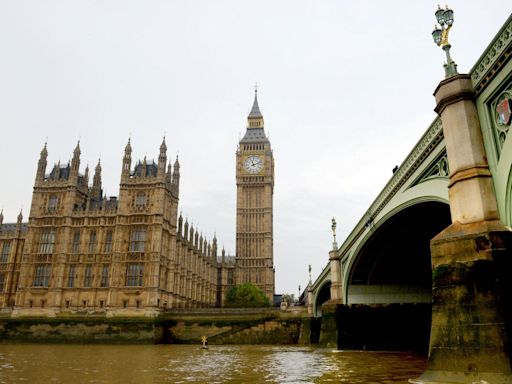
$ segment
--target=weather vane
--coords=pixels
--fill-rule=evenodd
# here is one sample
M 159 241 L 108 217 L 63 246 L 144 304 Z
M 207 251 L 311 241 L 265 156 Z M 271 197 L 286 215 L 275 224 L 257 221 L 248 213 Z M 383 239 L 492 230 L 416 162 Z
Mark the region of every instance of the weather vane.
M 448 38 L 449 32 L 454 22 L 454 12 L 446 6 L 444 10 L 438 5 L 438 9 L 435 13 L 435 16 L 439 25 L 435 24 L 432 34 L 434 42 L 444 50 L 446 54 L 447 60 L 446 64 L 444 64 L 445 72 L 445 77 L 448 78 L 458 74 L 457 69 L 457 65 L 452 59 L 450 55 L 450 50 L 451 46 L 449 43 Z

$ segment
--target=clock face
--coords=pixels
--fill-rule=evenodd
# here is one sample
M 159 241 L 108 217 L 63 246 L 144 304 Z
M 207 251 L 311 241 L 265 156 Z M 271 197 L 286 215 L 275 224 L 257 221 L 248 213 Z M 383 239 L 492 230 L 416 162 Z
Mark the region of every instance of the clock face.
M 263 160 L 261 157 L 257 156 L 248 156 L 244 162 L 244 167 L 247 172 L 252 174 L 256 174 L 260 172 L 263 168 Z

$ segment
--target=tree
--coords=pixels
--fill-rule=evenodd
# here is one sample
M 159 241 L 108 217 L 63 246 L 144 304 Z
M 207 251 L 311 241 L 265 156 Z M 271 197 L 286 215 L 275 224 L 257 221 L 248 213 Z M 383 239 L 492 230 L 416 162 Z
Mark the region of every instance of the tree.
M 230 288 L 227 294 L 226 301 L 226 305 L 229 307 L 239 307 L 243 308 L 252 307 L 265 307 L 270 306 L 270 302 L 268 298 L 260 288 L 255 285 L 251 283 L 246 283 Z
M 282 301 L 285 302 L 286 302 L 290 305 L 294 304 L 296 300 L 295 299 L 295 295 L 293 294 L 284 294 L 282 297 Z

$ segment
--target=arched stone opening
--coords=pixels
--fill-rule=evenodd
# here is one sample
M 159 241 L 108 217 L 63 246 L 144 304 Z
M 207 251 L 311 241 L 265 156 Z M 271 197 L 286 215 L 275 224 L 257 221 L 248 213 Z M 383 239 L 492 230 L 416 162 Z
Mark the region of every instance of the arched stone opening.
M 318 294 L 315 301 L 315 317 L 321 317 L 322 315 L 322 304 L 323 304 L 330 299 L 330 291 L 331 283 L 332 282 L 328 281 L 319 289 Z
M 360 250 L 353 264 L 348 277 L 347 292 L 347 305 L 341 308 L 338 327 L 339 347 L 343 349 L 404 350 L 428 351 L 431 319 L 432 277 L 430 250 L 430 240 L 451 223 L 449 204 L 433 201 L 416 203 L 399 211 L 376 228 L 372 235 Z
M 314 316 L 311 320 L 311 334 L 310 339 L 311 343 L 318 343 L 320 339 L 321 330 L 322 324 L 322 305 L 330 299 L 330 292 L 331 282 L 327 281 L 319 290 L 314 301 L 314 305 L 313 312 Z

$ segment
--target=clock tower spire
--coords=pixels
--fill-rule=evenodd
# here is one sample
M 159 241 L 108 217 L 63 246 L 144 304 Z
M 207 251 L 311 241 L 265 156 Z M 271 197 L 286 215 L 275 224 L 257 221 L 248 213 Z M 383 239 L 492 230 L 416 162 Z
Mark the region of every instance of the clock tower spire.
M 258 102 L 258 92 L 256 88 L 252 108 L 247 118 L 247 128 L 244 136 L 240 141 L 236 156 L 237 209 L 236 232 L 236 264 L 235 284 L 252 283 L 259 287 L 267 296 L 272 304 L 274 291 L 273 240 L 273 198 L 274 176 L 274 160 L 270 143 L 264 131 L 264 121 Z

